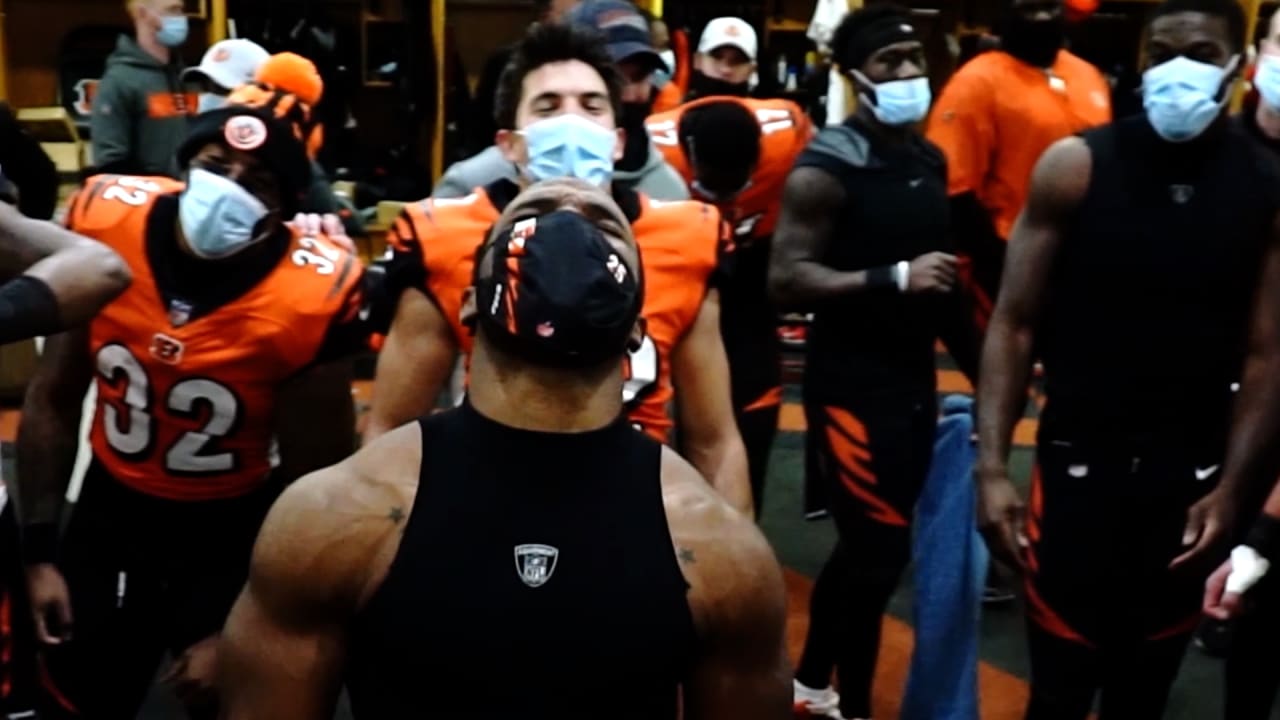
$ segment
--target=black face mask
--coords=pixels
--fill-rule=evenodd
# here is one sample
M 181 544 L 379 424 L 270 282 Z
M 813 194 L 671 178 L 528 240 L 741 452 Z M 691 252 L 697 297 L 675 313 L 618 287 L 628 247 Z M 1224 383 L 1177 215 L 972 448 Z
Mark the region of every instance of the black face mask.
M 724 96 L 745 97 L 749 96 L 749 82 L 733 83 L 709 77 L 694 69 L 690 77 L 689 92 L 690 99 L 711 96 Z
M 1065 41 L 1065 24 L 1061 15 L 1053 20 L 1029 21 L 1016 12 L 1011 11 L 1002 24 L 1001 48 L 1011 55 L 1027 63 L 1037 67 L 1046 68 L 1052 65 Z
M 616 169 L 624 171 L 636 171 L 642 168 L 648 160 L 649 150 L 649 139 L 645 125 L 645 121 L 651 113 L 651 103 L 624 103 L 622 107 L 621 127 L 625 130 L 626 140 L 623 157 L 615 165 Z

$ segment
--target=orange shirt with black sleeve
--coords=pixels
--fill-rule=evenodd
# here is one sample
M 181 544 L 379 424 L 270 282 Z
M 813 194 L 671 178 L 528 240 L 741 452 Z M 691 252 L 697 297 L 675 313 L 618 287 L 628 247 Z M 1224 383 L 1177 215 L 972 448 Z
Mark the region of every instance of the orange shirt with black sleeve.
M 762 99 L 727 97 L 708 97 L 692 101 L 668 112 L 651 115 L 645 123 L 654 144 L 663 154 L 665 159 L 685 180 L 690 187 L 695 179 L 693 168 L 679 140 L 680 122 L 688 111 L 710 104 L 729 101 L 738 103 L 752 112 L 758 121 L 761 133 L 760 159 L 747 187 L 735 200 L 732 210 L 725 219 L 733 226 L 737 241 L 742 245 L 750 239 L 772 235 L 780 213 L 780 203 L 783 185 L 796 159 L 814 136 L 815 130 L 807 114 L 793 101 L 782 99 Z
M 97 405 L 91 436 L 94 459 L 115 479 L 138 492 L 171 500 L 198 501 L 238 497 L 257 489 L 270 475 L 269 454 L 279 388 L 287 380 L 313 364 L 358 351 L 366 341 L 359 324 L 364 302 L 364 270 L 358 258 L 322 237 L 303 237 L 292 228 L 265 252 L 216 264 L 183 255 L 177 236 L 178 196 L 184 185 L 168 178 L 105 175 L 90 178 L 69 209 L 68 228 L 112 247 L 129 265 L 135 282 L 89 324 L 90 351 L 96 371 Z M 188 292 L 195 284 L 218 293 L 216 297 Z
M 948 193 L 953 196 L 972 192 L 991 215 L 996 234 L 1007 240 L 1027 197 L 1031 173 L 1041 154 L 1056 141 L 1111 121 L 1110 86 L 1095 66 L 1063 49 L 1049 70 L 1034 67 L 1002 51 L 985 52 L 970 60 L 953 75 L 934 104 L 927 124 L 927 138 L 942 150 L 948 161 Z
M 646 285 L 643 314 L 647 323 L 647 335 L 640 348 L 628 356 L 624 400 L 630 417 L 644 432 L 665 443 L 673 423 L 668 407 L 674 395 L 670 359 L 673 351 L 695 322 L 709 287 L 716 283 L 726 246 L 726 229 L 714 207 L 693 201 L 659 202 L 633 192 L 619 191 L 617 198 L 630 220 L 640 250 Z M 477 249 L 518 189 L 508 181 L 501 181 L 459 199 L 432 198 L 407 205 L 389 233 L 390 258 L 386 262 L 388 275 L 404 279 L 418 272 L 407 284 L 421 290 L 435 303 L 450 325 L 461 352 L 470 355 L 474 336 L 459 320 L 464 291 L 471 285 Z

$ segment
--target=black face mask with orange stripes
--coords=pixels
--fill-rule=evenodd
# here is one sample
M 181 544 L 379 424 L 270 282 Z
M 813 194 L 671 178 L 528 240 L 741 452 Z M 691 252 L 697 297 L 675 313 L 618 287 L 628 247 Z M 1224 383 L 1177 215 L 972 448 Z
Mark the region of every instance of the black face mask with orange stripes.
M 1061 15 L 1053 19 L 1030 21 L 1014 10 L 1006 17 L 1001 29 L 1001 49 L 1020 60 L 1037 67 L 1046 68 L 1052 65 L 1065 40 L 1065 25 Z

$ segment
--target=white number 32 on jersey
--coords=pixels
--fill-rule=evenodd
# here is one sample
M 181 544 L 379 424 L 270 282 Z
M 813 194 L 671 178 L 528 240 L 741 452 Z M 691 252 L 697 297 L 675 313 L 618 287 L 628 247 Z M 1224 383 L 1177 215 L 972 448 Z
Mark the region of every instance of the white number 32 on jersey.
M 638 349 L 629 353 L 624 364 L 623 402 L 629 409 L 638 404 L 655 389 L 658 380 L 659 359 L 656 347 L 652 339 L 647 334 Z

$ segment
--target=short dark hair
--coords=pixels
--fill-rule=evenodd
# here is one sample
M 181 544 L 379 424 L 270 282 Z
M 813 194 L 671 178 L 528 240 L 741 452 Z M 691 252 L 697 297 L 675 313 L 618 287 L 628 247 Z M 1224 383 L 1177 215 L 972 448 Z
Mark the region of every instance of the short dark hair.
M 578 61 L 587 64 L 601 76 L 607 89 L 615 118 L 621 118 L 622 106 L 623 76 L 607 51 L 604 36 L 594 29 L 557 22 L 534 23 L 517 45 L 498 82 L 494 100 L 494 112 L 497 128 L 510 130 L 515 128 L 517 112 L 523 93 L 523 83 L 528 74 L 547 64 L 568 61 Z
M 848 13 L 841 21 L 834 32 L 831 41 L 832 54 L 836 63 L 845 72 L 859 68 L 854 65 L 862 65 L 855 59 L 855 43 L 862 31 L 886 18 L 896 18 L 910 24 L 910 11 L 904 7 L 893 3 L 876 3 Z
M 1241 4 L 1235 0 L 1166 0 L 1153 10 L 1148 21 L 1148 26 L 1158 18 L 1174 14 L 1188 12 L 1200 13 L 1210 16 L 1220 18 L 1226 22 L 1232 49 L 1238 52 L 1243 51 L 1246 43 L 1246 32 L 1247 22 Z
M 696 162 L 695 173 L 700 166 L 711 166 L 723 174 L 748 176 L 759 162 L 761 130 L 754 114 L 740 102 L 729 100 L 712 102 L 689 109 L 683 115 L 678 131 L 681 143 L 688 149 L 692 144 Z

